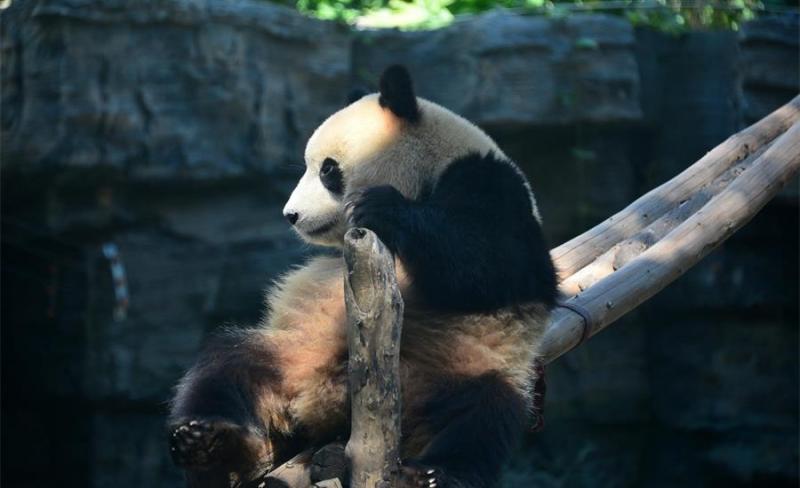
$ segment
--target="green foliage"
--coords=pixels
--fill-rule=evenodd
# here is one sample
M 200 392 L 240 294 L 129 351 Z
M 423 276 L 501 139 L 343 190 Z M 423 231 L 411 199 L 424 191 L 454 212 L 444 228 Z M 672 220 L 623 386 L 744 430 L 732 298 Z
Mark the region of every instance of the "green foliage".
M 659 0 L 648 8 L 628 9 L 624 12 L 627 18 L 636 25 L 648 25 L 667 32 L 679 33 L 687 30 L 702 29 L 726 29 L 737 30 L 741 22 L 749 20 L 755 17 L 756 12 L 764 10 L 764 4 L 759 0 L 728 0 L 724 2 L 671 2 L 667 0 Z
M 742 22 L 751 19 L 760 12 L 773 11 L 798 10 L 794 0 L 273 0 L 277 2 L 294 6 L 301 12 L 321 19 L 338 21 L 365 27 L 398 27 L 404 29 L 427 29 L 440 27 L 449 24 L 458 16 L 474 14 L 497 8 L 506 8 L 520 13 L 560 17 L 580 12 L 600 12 L 626 16 L 633 24 L 651 26 L 660 30 L 677 33 L 694 29 L 737 29 Z M 588 45 L 578 47 L 592 48 Z

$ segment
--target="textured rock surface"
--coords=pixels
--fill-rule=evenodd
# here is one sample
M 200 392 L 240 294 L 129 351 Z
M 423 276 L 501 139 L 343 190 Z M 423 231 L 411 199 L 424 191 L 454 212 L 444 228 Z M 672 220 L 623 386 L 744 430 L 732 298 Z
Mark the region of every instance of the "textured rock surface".
M 201 341 L 221 325 L 253 324 L 262 313 L 262 288 L 309 252 L 289 232 L 279 212 L 295 178 L 282 165 L 300 162 L 304 139 L 320 120 L 339 105 L 351 84 L 372 84 L 385 63 L 407 62 L 422 93 L 482 124 L 531 177 L 552 243 L 561 242 L 628 204 L 631 199 L 684 168 L 731 133 L 796 94 L 797 22 L 768 19 L 745 25 L 741 35 L 703 32 L 675 38 L 632 28 L 615 18 L 585 15 L 562 21 L 493 13 L 429 33 L 372 32 L 350 33 L 265 3 L 242 0 L 150 1 L 18 0 L 0 15 L 2 102 L 2 285 L 3 483 L 16 488 L 59 485 L 107 487 L 177 486 L 180 475 L 168 460 L 161 429 L 171 386 L 195 357 Z M 786 193 L 713 255 L 636 312 L 551 366 L 545 431 L 529 438 L 508 472 L 505 487 L 686 486 L 797 486 L 798 394 L 798 207 L 796 193 Z M 114 321 L 110 266 L 99 250 L 105 242 L 117 243 L 131 293 L 127 319 Z
M 487 128 L 591 122 L 613 123 L 639 120 L 641 116 L 638 98 L 639 78 L 633 50 L 634 36 L 630 24 L 616 17 L 594 16 L 577 16 L 558 21 L 498 12 L 484 15 L 432 33 L 388 31 L 365 32 L 357 36 L 354 51 L 355 76 L 358 82 L 374 86 L 374 76 L 388 63 L 400 62 L 406 65 L 416 74 L 415 81 L 421 95 L 444 105 Z
M 78 167 L 102 165 L 124 170 L 130 177 L 141 179 L 180 177 L 196 179 L 240 174 L 252 170 L 269 172 L 288 162 L 300 163 L 304 141 L 325 116 L 342 103 L 350 67 L 348 35 L 338 26 L 301 17 L 293 11 L 264 2 L 230 2 L 209 0 L 156 2 L 75 0 L 42 2 L 17 2 L 4 16 L 3 71 L 3 164 L 45 165 L 54 164 Z
M 797 55 L 800 44 L 800 17 L 796 14 L 779 17 L 768 17 L 757 21 L 744 24 L 740 34 L 742 82 L 744 89 L 744 112 L 748 122 L 756 120 L 770 111 L 770 107 L 782 100 L 797 94 L 800 83 L 800 60 Z

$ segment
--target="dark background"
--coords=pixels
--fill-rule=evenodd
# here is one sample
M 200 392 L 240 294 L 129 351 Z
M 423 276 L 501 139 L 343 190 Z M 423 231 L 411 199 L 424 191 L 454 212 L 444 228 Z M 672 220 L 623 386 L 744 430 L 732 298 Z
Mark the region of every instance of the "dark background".
M 760 18 L 736 32 L 689 32 L 677 36 L 633 27 L 621 18 L 593 14 L 551 19 L 493 12 L 432 32 L 358 31 L 306 18 L 287 8 L 242 0 L 154 1 L 18 0 L 0 14 L 2 73 L 2 478 L 3 486 L 176 487 L 180 476 L 168 460 L 163 433 L 164 405 L 177 378 L 194 359 L 203 337 L 222 324 L 251 324 L 262 315 L 262 291 L 277 275 L 312 251 L 291 235 L 279 212 L 298 175 L 306 138 L 325 117 L 342 105 L 350 86 L 373 85 L 382 68 L 395 61 L 409 65 L 421 94 L 462 114 L 484 127 L 527 173 L 537 194 L 549 239 L 554 246 L 588 228 L 685 168 L 722 140 L 791 99 L 798 91 L 798 17 L 792 14 Z M 545 432 L 529 436 L 506 475 L 507 487 L 748 486 L 798 486 L 798 186 L 796 180 L 734 237 L 661 294 L 549 368 Z M 126 316 L 117 318 L 109 263 L 100 250 L 107 243 L 117 244 L 131 294 Z

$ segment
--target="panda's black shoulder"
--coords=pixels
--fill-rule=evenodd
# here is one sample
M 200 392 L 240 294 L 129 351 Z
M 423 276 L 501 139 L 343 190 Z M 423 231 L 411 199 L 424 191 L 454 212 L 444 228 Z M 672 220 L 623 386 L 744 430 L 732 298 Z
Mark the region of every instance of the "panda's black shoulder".
M 470 153 L 454 159 L 438 179 L 431 197 L 439 200 L 472 202 L 489 210 L 496 209 L 493 205 L 499 205 L 507 210 L 512 208 L 516 217 L 531 217 L 533 212 L 528 183 L 522 173 L 513 165 L 497 156 L 493 151 L 486 154 Z
M 513 304 L 536 302 L 552 306 L 556 299 L 556 277 L 554 268 L 540 224 L 534 214 L 530 186 L 521 171 L 509 161 L 491 154 L 470 154 L 454 159 L 440 176 L 427 200 L 432 207 L 441 209 L 442 218 L 438 223 L 435 239 L 446 252 L 435 255 L 427 250 L 428 260 L 418 260 L 415 267 L 417 284 L 426 291 L 429 301 L 450 309 L 490 311 Z M 419 272 L 426 268 L 436 269 L 435 273 Z M 460 286 L 450 286 L 454 281 Z

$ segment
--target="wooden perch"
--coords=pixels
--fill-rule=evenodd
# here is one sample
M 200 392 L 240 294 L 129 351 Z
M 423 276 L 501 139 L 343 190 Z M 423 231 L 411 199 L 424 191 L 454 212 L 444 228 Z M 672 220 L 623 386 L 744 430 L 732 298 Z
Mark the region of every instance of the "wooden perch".
M 615 244 L 631 236 L 692 195 L 709 182 L 727 170 L 735 163 L 788 130 L 798 119 L 800 111 L 800 96 L 753 125 L 732 136 L 709 152 L 697 162 L 669 181 L 650 191 L 610 218 L 586 232 L 553 249 L 551 254 L 563 278 L 569 276 L 588 264 Z
M 569 300 L 554 311 L 541 347 L 544 360 L 549 363 L 577 346 L 584 339 L 594 335 L 671 283 L 748 222 L 800 169 L 800 95 L 759 122 L 730 137 L 676 177 L 648 193 L 596 227 L 550 251 L 562 278 L 560 289 Z M 352 488 L 391 487 L 398 468 L 398 447 L 400 432 L 400 405 L 398 373 L 400 334 L 403 306 L 394 275 L 394 262 L 387 250 L 372 232 L 354 228 L 345 237 L 345 257 L 348 271 L 344 281 L 347 305 L 352 413 L 352 432 L 347 448 L 353 471 Z M 308 477 L 291 470 L 283 472 L 303 481 L 280 485 L 289 488 L 308 488 Z
M 306 450 L 295 456 L 290 460 L 270 472 L 266 480 L 264 481 L 257 480 L 243 488 L 307 488 L 311 485 L 310 468 L 310 462 L 313 452 Z
M 345 294 L 348 323 L 349 368 L 351 409 L 351 433 L 345 451 L 351 463 L 351 488 L 392 488 L 399 471 L 400 414 L 401 408 L 399 372 L 400 340 L 404 305 L 396 280 L 393 256 L 372 231 L 356 228 L 348 231 L 345 237 L 344 258 L 346 263 Z
M 800 95 L 788 104 L 746 131 L 752 139 L 758 139 L 751 129 L 759 125 L 770 128 L 775 125 L 763 123 L 778 114 L 781 124 L 794 123 L 739 175 L 699 210 L 669 232 L 659 241 L 617 270 L 606 270 L 609 274 L 566 303 L 576 305 L 589 314 L 590 323 L 586 324 L 583 316 L 568 308 L 559 308 L 554 311 L 541 348 L 545 362 L 551 362 L 579 344 L 583 338 L 594 335 L 674 281 L 751 219 L 800 169 L 800 100 Z M 747 153 L 755 152 L 769 140 L 762 136 L 760 146 L 748 147 Z M 692 166 L 675 179 L 682 179 L 683 174 L 695 171 Z M 726 141 L 723 146 L 734 140 L 735 136 Z M 706 163 L 705 158 L 696 164 Z
M 593 262 L 561 281 L 559 288 L 563 295 L 570 298 L 585 290 L 607 275 L 620 268 L 664 237 L 677 226 L 705 205 L 712 198 L 719 193 L 735 178 L 751 165 L 770 145 L 761 148 L 731 168 L 670 210 L 634 235 L 616 244 L 607 251 L 596 258 Z

